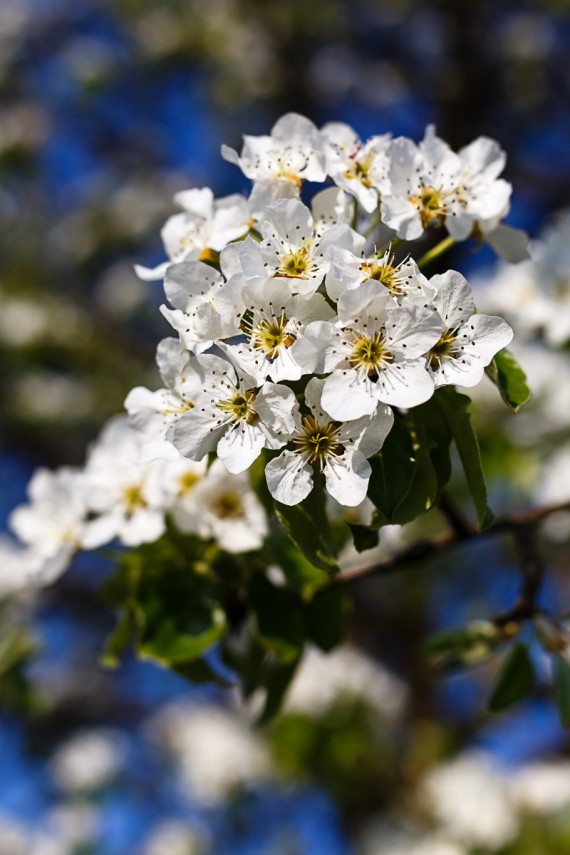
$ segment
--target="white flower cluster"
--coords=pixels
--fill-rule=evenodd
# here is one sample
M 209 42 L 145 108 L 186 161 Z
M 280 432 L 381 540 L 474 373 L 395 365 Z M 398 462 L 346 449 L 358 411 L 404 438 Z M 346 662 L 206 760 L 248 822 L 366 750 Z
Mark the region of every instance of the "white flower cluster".
M 228 552 L 245 552 L 260 548 L 268 531 L 265 511 L 251 488 L 246 475 L 230 475 L 218 460 L 208 469 L 206 460 L 195 462 L 183 459 L 145 461 L 142 451 L 148 436 L 130 426 L 125 417 L 117 417 L 109 422 L 92 448 L 82 469 L 63 467 L 55 471 L 40 469 L 33 476 L 28 487 L 29 503 L 15 508 L 8 522 L 21 543 L 0 539 L 0 597 L 52 582 L 64 572 L 78 549 L 94 549 L 114 540 L 131 547 L 156 541 L 165 533 L 167 516 L 173 520 L 179 531 L 215 541 Z
M 456 154 L 430 127 L 419 146 L 406 138 L 373 137 L 363 144 L 349 126 L 333 122 L 319 131 L 307 118 L 290 113 L 279 120 L 269 136 L 246 137 L 241 155 L 224 146 L 223 157 L 237 164 L 254 184 L 249 198 L 235 195 L 216 200 L 208 188 L 185 191 L 174 198 L 183 211 L 170 218 L 162 231 L 168 261 L 153 270 L 137 268 L 142 278 L 163 278 L 167 302 L 161 311 L 178 336 L 161 341 L 156 358 L 164 386 L 156 392 L 137 386 L 125 399 L 130 421 L 114 420 L 105 428 L 82 470 L 39 471 L 30 482 L 30 503 L 13 512 L 10 525 L 25 547 L 1 546 L 8 568 L 19 563 L 22 585 L 57 578 L 77 548 L 95 548 L 116 539 L 130 547 L 160 538 L 168 514 L 180 530 L 215 539 L 226 550 L 237 552 L 260 548 L 267 529 L 265 513 L 250 488 L 246 469 L 267 449 L 266 478 L 270 494 L 282 504 L 295 505 L 310 494 L 316 473 L 323 473 L 328 493 L 343 506 L 358 507 L 366 497 L 371 470 L 369 459 L 380 449 L 394 422 L 393 408 L 411 408 L 428 400 L 439 385 L 477 385 L 494 354 L 510 342 L 513 330 L 501 318 L 477 313 L 469 283 L 455 270 L 427 279 L 411 256 L 395 257 L 399 243 L 420 238 L 427 229 L 446 228 L 452 238 L 483 237 L 496 244 L 513 235 L 499 223 L 508 210 L 511 186 L 498 177 L 506 157 L 495 142 L 482 137 Z M 330 184 L 314 195 L 309 208 L 300 198 L 305 182 Z M 389 242 L 379 248 L 373 240 L 381 227 Z M 208 468 L 207 456 L 219 458 Z
M 308 119 L 291 113 L 279 120 L 268 137 L 245 137 L 241 155 L 225 146 L 221 152 L 254 182 L 250 197 L 232 196 L 216 201 L 209 189 L 188 191 L 175 197 L 184 212 L 171 217 L 162 232 L 169 261 L 154 270 L 138 269 L 142 276 L 163 276 L 167 303 L 161 310 L 180 338 L 163 340 L 156 356 L 165 387 L 156 392 L 136 387 L 125 400 L 131 423 L 153 437 L 148 456 L 177 453 L 197 463 L 213 451 L 231 473 L 243 473 L 264 450 L 276 451 L 265 467 L 268 490 L 277 501 L 293 506 L 312 492 L 314 471 L 323 472 L 329 494 L 344 506 L 358 506 L 366 496 L 371 470 L 368 460 L 381 447 L 393 424 L 393 407 L 410 408 L 429 400 L 436 387 L 447 384 L 476 385 L 494 354 L 511 341 L 512 329 L 500 318 L 476 313 L 470 285 L 455 271 L 427 279 L 410 256 L 397 260 L 390 244 L 379 250 L 365 234 L 380 225 L 389 228 L 394 239 L 416 240 L 430 227 L 444 226 L 454 239 L 494 234 L 508 207 L 511 186 L 497 177 L 504 165 L 504 155 L 495 142 L 482 138 L 456 154 L 429 128 L 420 146 L 405 138 L 374 137 L 363 144 L 348 125 L 331 123 L 319 131 Z M 329 180 L 334 184 L 315 194 L 309 209 L 300 198 L 303 183 Z

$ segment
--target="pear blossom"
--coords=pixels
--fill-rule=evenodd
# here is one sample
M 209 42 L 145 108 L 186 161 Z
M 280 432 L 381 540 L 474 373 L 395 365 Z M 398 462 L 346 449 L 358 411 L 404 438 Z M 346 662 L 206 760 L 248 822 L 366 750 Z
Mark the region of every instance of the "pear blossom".
M 142 463 L 140 459 L 145 435 L 129 426 L 126 418 L 118 417 L 110 421 L 89 453 L 85 470 L 89 509 L 94 517 L 86 524 L 82 537 L 82 545 L 89 549 L 96 548 L 117 538 L 126 546 L 135 546 L 157 540 L 165 531 L 164 512 L 164 492 L 160 480 L 161 461 Z
M 178 418 L 194 406 L 194 399 L 201 389 L 199 369 L 199 358 L 192 356 L 179 340 L 172 338 L 165 338 L 157 346 L 156 361 L 165 387 L 153 392 L 144 387 L 136 387 L 130 391 L 125 401 L 125 407 L 129 415 L 129 423 L 132 427 L 145 433 L 149 439 L 147 446 L 143 450 L 143 455 L 149 460 L 153 458 L 153 453 L 157 457 L 175 457 L 179 456 L 168 440 L 173 427 Z
M 250 202 L 252 212 L 255 216 L 268 204 L 278 198 L 298 196 L 303 181 L 322 182 L 326 179 L 325 157 L 322 137 L 316 127 L 309 119 L 294 113 L 288 113 L 279 119 L 272 128 L 270 135 L 256 136 L 244 135 L 244 144 L 240 155 L 233 149 L 225 145 L 222 146 L 221 152 L 224 159 L 240 167 L 243 173 L 254 182 L 253 190 Z
M 235 711 L 210 703 L 176 702 L 162 709 L 150 723 L 149 729 L 165 752 L 171 756 L 176 763 L 181 780 L 191 797 L 206 805 L 214 805 L 235 792 L 270 776 L 270 761 L 266 745 L 259 734 L 252 729 L 248 721 Z
M 268 377 L 275 382 L 299 379 L 303 372 L 292 355 L 291 345 L 301 336 L 305 325 L 314 320 L 334 317 L 334 312 L 321 294 L 316 293 L 306 297 L 298 294 L 294 295 L 285 290 L 280 282 L 274 279 L 258 279 L 244 285 L 240 297 L 242 308 L 238 309 L 239 319 L 238 324 L 243 333 L 237 340 L 230 339 L 227 344 L 221 345 L 229 357 L 239 368 L 252 376 L 260 384 Z
M 335 225 L 344 224 L 350 225 L 353 219 L 353 203 L 351 197 L 341 189 L 337 187 L 328 187 L 314 195 L 311 201 L 311 211 L 313 219 L 313 227 L 316 235 L 320 236 L 328 229 Z
M 316 292 L 330 266 L 327 257 L 328 247 L 338 246 L 357 251 L 364 245 L 364 239 L 350 228 L 346 223 L 339 223 L 317 233 L 311 213 L 303 203 L 295 199 L 281 199 L 266 208 L 257 228 L 263 238 L 260 243 L 250 238 L 243 241 L 240 250 L 240 259 L 243 272 L 246 277 L 272 276 L 282 281 L 284 289 L 307 295 Z
M 334 422 L 323 409 L 321 401 L 325 381 L 313 376 L 307 385 L 305 392 L 305 403 L 309 412 L 305 414 L 295 411 L 296 430 L 291 437 L 292 449 L 287 449 L 267 464 L 265 471 L 269 491 L 276 500 L 287 505 L 294 505 L 306 498 L 313 488 L 313 478 L 315 470 L 323 473 L 327 491 L 342 505 L 355 506 L 361 503 L 366 496 L 371 469 L 367 459 L 380 449 L 393 424 L 393 415 L 391 409 L 385 406 L 378 407 L 375 414 L 343 423 Z
M 200 353 L 210 348 L 216 340 L 232 334 L 233 328 L 227 324 L 225 317 L 216 309 L 216 301 L 226 284 L 224 277 L 216 270 L 203 262 L 190 260 L 169 266 L 165 276 L 164 289 L 172 308 L 162 305 L 160 309 L 165 318 L 179 334 L 181 340 L 188 349 Z
M 491 361 L 497 352 L 509 344 L 513 336 L 512 328 L 500 317 L 476 313 L 470 286 L 462 275 L 455 271 L 448 271 L 444 274 L 432 276 L 430 283 L 437 291 L 431 303 L 441 319 L 443 328 L 439 339 L 427 354 L 427 365 L 436 386 L 457 384 L 468 387 L 476 385 L 483 377 L 484 369 Z
M 414 260 L 408 256 L 398 263 L 390 247 L 383 252 L 376 252 L 369 257 L 358 256 L 347 250 L 333 246 L 328 252 L 331 269 L 326 279 L 327 294 L 336 301 L 342 292 L 357 288 L 369 280 L 374 280 L 384 286 L 394 301 L 401 305 L 412 300 L 419 300 L 424 303 L 430 300 L 435 290 L 429 285 L 426 277 L 422 274 Z
M 75 792 L 97 790 L 109 784 L 117 775 L 125 763 L 127 751 L 125 736 L 120 730 L 102 727 L 77 732 L 56 751 L 51 760 L 51 770 L 53 778 L 60 788 L 66 791 Z
M 214 462 L 210 468 L 199 475 L 188 469 L 179 477 L 183 487 L 171 509 L 172 516 L 180 531 L 197 534 L 204 539 L 213 538 L 222 549 L 232 553 L 247 552 L 260 549 L 268 532 L 267 516 L 264 509 L 251 487 L 246 474 L 230 474 L 220 460 Z M 192 486 L 184 486 L 184 473 L 187 484 L 192 477 L 197 478 Z M 187 465 L 195 467 L 201 465 L 184 461 Z
M 215 257 L 228 243 L 245 235 L 250 227 L 251 217 L 247 201 L 243 196 L 236 194 L 215 200 L 212 190 L 206 187 L 181 191 L 174 196 L 174 201 L 184 212 L 169 217 L 161 232 L 164 248 L 169 260 L 152 269 L 139 265 L 135 265 L 135 271 L 141 279 L 150 281 L 163 278 L 169 265 L 188 259 L 207 261 Z
M 254 380 L 249 375 L 236 371 L 229 362 L 213 355 L 204 355 L 201 363 L 206 372 L 202 393 L 196 402 L 196 406 L 183 415 L 176 424 L 172 433 L 172 442 L 181 454 L 193 460 L 200 460 L 211 451 L 217 450 L 217 454 L 230 472 L 238 473 L 248 468 L 259 455 L 263 448 L 281 448 L 295 425 L 292 412 L 296 402 L 294 392 L 288 387 L 268 382 L 257 388 Z
M 389 150 L 390 164 L 383 190 L 381 211 L 383 222 L 395 229 L 400 237 L 409 240 L 417 239 L 429 225 L 445 226 L 450 235 L 457 240 L 467 239 L 477 228 L 480 234 L 492 233 L 498 226 L 501 219 L 508 213 L 511 185 L 498 177 L 505 165 L 505 155 L 496 142 L 482 136 L 456 153 L 436 134 L 433 126 L 429 126 L 421 143 L 417 145 L 405 138 L 398 138 L 392 142 Z
M 334 322 L 317 321 L 308 325 L 303 336 L 293 347 L 293 355 L 306 371 L 331 374 L 326 378 L 322 394 L 322 408 L 334 419 L 342 421 L 373 414 L 379 403 L 408 408 L 429 400 L 434 390 L 434 385 L 425 367 L 424 355 L 439 340 L 441 325 L 433 310 L 414 304 L 403 306 L 394 305 L 387 290 L 375 280 L 369 280 L 356 289 L 341 294 L 338 303 L 338 320 Z
M 86 529 L 88 508 L 85 477 L 81 471 L 66 466 L 54 472 L 41 468 L 35 472 L 28 486 L 29 503 L 13 510 L 9 518 L 9 527 L 30 550 L 24 557 L 24 573 L 37 581 L 47 583 L 54 581 L 68 566 L 77 549 L 81 546 Z
M 334 183 L 354 196 L 360 203 L 365 211 L 370 213 L 376 209 L 379 203 L 379 189 L 385 179 L 389 164 L 389 153 L 390 134 L 371 137 L 366 143 L 362 143 L 358 136 L 350 126 L 339 122 L 331 122 L 322 127 L 321 132 L 326 142 L 327 170 Z

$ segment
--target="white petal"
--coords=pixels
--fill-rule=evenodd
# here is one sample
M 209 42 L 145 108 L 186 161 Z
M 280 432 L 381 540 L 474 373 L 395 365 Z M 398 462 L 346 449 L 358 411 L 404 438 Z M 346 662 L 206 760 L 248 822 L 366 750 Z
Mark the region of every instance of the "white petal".
M 283 504 L 291 506 L 297 504 L 307 497 L 313 488 L 313 474 L 311 466 L 303 460 L 301 456 L 291 451 L 286 450 L 267 464 L 265 471 L 266 479 L 269 491 L 274 498 Z
M 242 421 L 233 426 L 220 438 L 217 448 L 217 453 L 219 458 L 230 472 L 236 474 L 244 471 L 249 468 L 254 461 L 259 455 L 266 443 L 264 433 L 259 429 Z
M 170 436 L 170 440 L 181 454 L 189 459 L 199 461 L 209 452 L 215 450 L 218 441 L 226 429 L 224 425 L 218 425 L 215 411 L 211 407 L 203 408 L 199 405 L 180 418 L 176 424 Z
M 441 318 L 445 329 L 453 328 L 470 317 L 474 311 L 474 303 L 471 289 L 466 279 L 457 271 L 450 270 L 445 273 L 436 275 L 429 280 L 429 284 L 437 289 L 436 294 L 432 302 Z
M 362 379 L 356 370 L 349 369 L 345 370 L 336 370 L 326 379 L 322 394 L 322 407 L 333 419 L 341 421 L 350 421 L 373 413 L 376 408 L 377 404 L 373 389 L 374 384 L 367 379 Z
M 362 453 L 357 450 L 353 452 L 345 452 L 342 456 L 330 459 L 325 463 L 324 470 L 327 492 L 342 505 L 352 507 L 360 504 L 366 497 L 371 470 L 370 465 Z

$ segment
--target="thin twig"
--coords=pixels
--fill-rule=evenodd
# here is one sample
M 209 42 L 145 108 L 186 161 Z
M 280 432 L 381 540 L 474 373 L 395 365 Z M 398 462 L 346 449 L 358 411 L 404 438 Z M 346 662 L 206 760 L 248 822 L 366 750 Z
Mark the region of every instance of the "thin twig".
M 570 511 L 570 501 L 566 501 L 499 517 L 487 529 L 477 530 L 471 526 L 460 534 L 456 530 L 427 540 L 421 541 L 386 559 L 371 565 L 344 571 L 332 580 L 332 584 L 348 584 L 375 576 L 384 576 L 408 568 L 426 559 L 439 554 L 458 544 L 497 536 L 509 532 L 520 532 L 526 527 L 535 527 L 548 516 L 561 511 Z

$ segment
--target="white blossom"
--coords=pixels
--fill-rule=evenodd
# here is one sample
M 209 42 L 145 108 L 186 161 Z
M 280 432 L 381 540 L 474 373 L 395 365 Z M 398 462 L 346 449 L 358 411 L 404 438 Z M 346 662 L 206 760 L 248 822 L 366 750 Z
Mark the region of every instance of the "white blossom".
M 365 211 L 370 213 L 379 206 L 379 190 L 385 179 L 389 164 L 388 152 L 391 135 L 372 136 L 367 142 L 362 143 L 358 136 L 350 126 L 339 122 L 325 124 L 321 131 L 326 141 L 327 169 L 330 176 L 337 185 L 351 194 L 359 201 Z
M 28 486 L 29 503 L 13 510 L 9 518 L 9 525 L 22 543 L 29 547 L 29 551 L 20 555 L 23 562 L 23 573 L 40 584 L 48 584 L 56 579 L 68 566 L 75 552 L 82 543 L 86 529 L 87 501 L 85 480 L 81 471 L 66 466 L 53 472 L 42 468 L 35 472 Z
M 393 415 L 389 406 L 378 407 L 375 414 L 344 423 L 333 422 L 323 409 L 321 401 L 325 381 L 313 377 L 305 388 L 305 404 L 309 413 L 295 412 L 296 429 L 291 438 L 292 449 L 287 449 L 267 464 L 265 471 L 269 491 L 276 500 L 288 505 L 294 505 L 306 498 L 313 488 L 314 472 L 323 472 L 327 491 L 342 505 L 355 506 L 361 503 L 366 496 L 371 469 L 367 459 L 381 447 L 393 424 Z
M 319 717 L 344 700 L 364 700 L 384 719 L 394 720 L 403 713 L 406 699 L 406 687 L 381 665 L 356 648 L 346 644 L 330 653 L 325 654 L 315 648 L 310 648 L 306 653 L 287 693 L 283 712 L 298 713 L 312 717 Z
M 420 237 L 425 229 L 432 225 L 445 226 L 450 235 L 457 240 L 467 239 L 477 228 L 481 234 L 494 231 L 508 211 L 511 185 L 497 177 L 504 167 L 505 155 L 495 141 L 482 136 L 456 154 L 436 133 L 431 125 L 419 146 L 406 138 L 399 138 L 390 143 L 390 165 L 383 188 L 381 209 L 383 222 L 396 230 L 400 237 L 410 240 Z
M 216 340 L 232 334 L 233 329 L 225 324 L 223 317 L 216 308 L 216 300 L 226 283 L 224 277 L 211 266 L 199 261 L 185 261 L 169 266 L 165 276 L 164 289 L 172 308 L 162 305 L 160 310 L 172 326 L 179 334 L 182 341 L 187 348 L 196 352 L 202 352 L 210 348 Z
M 251 487 L 247 475 L 243 473 L 235 475 L 228 472 L 220 461 L 215 461 L 207 471 L 200 474 L 192 485 L 191 480 L 195 475 L 187 470 L 185 485 L 185 474 L 181 475 L 182 488 L 172 507 L 173 520 L 182 532 L 194 533 L 205 539 L 213 538 L 222 549 L 232 553 L 248 552 L 260 549 L 268 532 L 267 516 L 264 509 Z M 191 466 L 190 461 L 183 461 Z
M 429 399 L 434 392 L 434 385 L 425 367 L 424 355 L 439 339 L 441 327 L 434 311 L 415 304 L 401 307 L 394 304 L 385 288 L 373 279 L 358 288 L 341 294 L 338 303 L 338 320 L 334 323 L 318 321 L 308 325 L 303 336 L 293 347 L 293 355 L 306 371 L 321 373 L 332 372 L 325 382 L 322 397 L 322 407 L 333 419 L 350 420 L 373 414 L 379 403 L 402 407 L 412 407 Z
M 518 817 L 509 793 L 507 776 L 498 769 L 487 755 L 474 752 L 457 757 L 451 761 L 431 769 L 421 783 L 427 805 L 441 826 L 460 841 L 472 846 L 494 849 L 503 847 L 515 837 L 518 831 Z
M 358 256 L 351 252 L 334 246 L 328 252 L 328 258 L 331 264 L 331 269 L 326 278 L 326 289 L 331 299 L 338 300 L 341 293 L 360 287 L 363 283 L 372 280 L 381 284 L 399 306 L 411 301 L 428 302 L 435 292 L 419 269 L 415 261 L 408 256 L 398 263 L 390 248 L 367 257 Z
M 258 389 L 252 377 L 236 372 L 229 362 L 213 355 L 206 355 L 201 358 L 202 367 L 207 371 L 201 396 L 196 401 L 196 406 L 180 417 L 172 432 L 172 442 L 182 455 L 193 460 L 200 460 L 211 451 L 215 451 L 230 472 L 239 473 L 248 468 L 259 455 L 263 448 L 281 448 L 294 427 L 293 410 L 296 402 L 293 391 L 288 387 L 267 382 Z
M 125 738 L 121 732 L 110 728 L 99 728 L 77 732 L 55 752 L 50 762 L 52 776 L 60 788 L 66 791 L 75 792 L 97 790 L 111 783 L 124 765 L 127 749 Z
M 282 281 L 283 289 L 307 295 L 315 292 L 329 269 L 327 254 L 329 247 L 336 246 L 354 250 L 362 247 L 365 240 L 345 223 L 339 223 L 323 230 L 321 221 L 319 232 L 315 228 L 313 218 L 308 208 L 297 199 L 282 199 L 267 207 L 258 226 L 262 239 L 259 243 L 251 238 L 242 241 L 240 252 L 241 267 L 246 277 L 272 276 Z
M 306 325 L 313 320 L 332 318 L 334 313 L 320 293 L 312 294 L 307 297 L 289 293 L 278 280 L 261 278 L 244 285 L 240 295 L 240 305 L 235 308 L 237 326 L 244 334 L 222 346 L 224 351 L 237 366 L 254 378 L 258 384 L 269 378 L 275 382 L 299 379 L 303 372 L 292 355 L 291 346 L 301 336 Z
M 150 725 L 151 732 L 157 737 L 176 762 L 182 782 L 187 789 L 189 796 L 205 804 L 215 804 L 238 790 L 268 777 L 270 766 L 266 748 L 258 735 L 252 731 L 247 721 L 233 711 L 211 704 L 194 704 L 180 702 L 162 710 Z
M 433 277 L 429 281 L 436 291 L 431 303 L 441 320 L 442 328 L 440 338 L 430 350 L 427 357 L 427 365 L 436 386 L 455 384 L 468 387 L 478 384 L 483 376 L 485 367 L 489 364 L 497 352 L 509 344 L 513 336 L 512 328 L 500 317 L 476 313 L 471 288 L 463 276 L 454 270 Z
M 174 201 L 184 212 L 169 217 L 161 232 L 164 248 L 169 260 L 152 269 L 135 264 L 136 274 L 143 280 L 153 280 L 162 278 L 170 264 L 180 262 L 187 259 L 206 260 L 220 251 L 230 242 L 243 236 L 250 228 L 250 215 L 247 199 L 237 194 L 215 200 L 211 188 L 184 190 L 174 195 Z
M 162 535 L 165 529 L 164 515 L 165 499 L 160 477 L 162 461 L 141 463 L 141 453 L 145 440 L 145 435 L 129 426 L 126 418 L 119 417 L 110 421 L 89 453 L 85 470 L 89 508 L 94 516 L 86 525 L 81 544 L 88 549 L 96 548 L 118 537 L 126 546 L 134 546 L 154 541 Z
M 227 146 L 222 146 L 222 156 L 227 160 L 239 166 L 244 174 L 255 183 L 250 203 L 254 214 L 276 198 L 298 196 L 302 181 L 323 182 L 326 176 L 325 161 L 322 138 L 314 124 L 304 117 L 294 113 L 288 113 L 279 119 L 273 127 L 270 135 L 258 136 L 244 135 L 244 144 L 240 155 L 233 149 Z
M 192 356 L 179 340 L 167 337 L 158 344 L 156 360 L 165 387 L 153 392 L 144 387 L 136 387 L 130 392 L 125 401 L 125 407 L 129 415 L 129 424 L 134 428 L 145 433 L 147 440 L 142 450 L 142 459 L 165 458 L 175 458 L 179 456 L 169 440 L 177 420 L 185 413 L 194 407 L 194 400 L 201 391 L 203 375 L 201 371 L 200 358 Z

